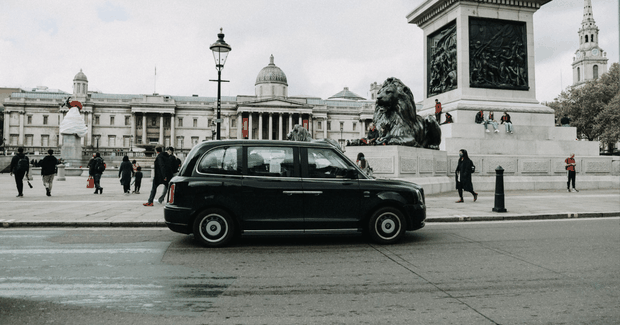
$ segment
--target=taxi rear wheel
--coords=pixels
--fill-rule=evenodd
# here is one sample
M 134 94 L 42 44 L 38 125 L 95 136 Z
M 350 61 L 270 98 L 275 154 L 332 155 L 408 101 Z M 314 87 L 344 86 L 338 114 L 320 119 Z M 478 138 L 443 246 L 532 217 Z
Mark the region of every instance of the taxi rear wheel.
M 369 220 L 368 231 L 371 240 L 379 244 L 392 244 L 398 242 L 404 234 L 406 230 L 406 222 L 402 213 L 397 209 L 389 207 L 385 207 L 376 211 Z
M 202 245 L 209 247 L 221 247 L 230 244 L 235 236 L 235 224 L 233 219 L 226 211 L 219 209 L 208 209 L 199 214 L 194 221 L 193 230 L 194 236 Z

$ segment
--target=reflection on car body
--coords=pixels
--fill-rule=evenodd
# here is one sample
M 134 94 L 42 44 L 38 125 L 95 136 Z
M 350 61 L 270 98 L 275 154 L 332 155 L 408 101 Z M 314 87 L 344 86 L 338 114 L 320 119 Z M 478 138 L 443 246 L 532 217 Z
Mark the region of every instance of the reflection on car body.
M 424 227 L 426 215 L 423 189 L 416 184 L 404 181 L 375 179 L 367 176 L 338 149 L 326 143 L 282 141 L 240 140 L 226 140 L 204 142 L 195 146 L 188 155 L 178 175 L 171 180 L 168 201 L 164 209 L 166 224 L 171 230 L 182 233 L 191 234 L 204 245 L 215 247 L 227 245 L 239 234 L 254 232 L 279 231 L 293 231 L 300 232 L 342 230 L 352 230 L 366 232 L 375 243 L 388 244 L 396 243 L 407 230 L 414 230 Z

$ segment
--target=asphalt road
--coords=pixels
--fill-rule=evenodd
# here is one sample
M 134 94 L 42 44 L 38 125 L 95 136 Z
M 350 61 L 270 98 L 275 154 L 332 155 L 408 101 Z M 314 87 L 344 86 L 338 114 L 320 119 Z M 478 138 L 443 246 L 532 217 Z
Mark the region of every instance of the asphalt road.
M 271 238 L 262 236 L 244 237 L 235 246 L 219 249 L 201 248 L 190 237 L 157 228 L 111 229 L 0 229 L 0 324 L 345 324 L 616 324 L 620 316 L 620 247 L 620 218 L 429 224 L 425 229 L 408 233 L 402 243 L 390 246 L 373 245 L 358 235 L 296 237 L 282 236 Z

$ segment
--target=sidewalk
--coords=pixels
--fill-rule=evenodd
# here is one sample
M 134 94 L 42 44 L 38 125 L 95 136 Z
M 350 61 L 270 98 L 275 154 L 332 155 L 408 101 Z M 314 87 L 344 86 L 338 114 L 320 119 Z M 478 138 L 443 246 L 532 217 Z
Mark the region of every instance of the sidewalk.
M 151 189 L 151 179 L 144 179 L 140 194 L 124 195 L 118 178 L 101 178 L 101 185 L 105 188 L 102 195 L 93 195 L 94 189 L 86 189 L 86 177 L 66 177 L 66 181 L 54 180 L 52 196 L 47 198 L 40 176 L 35 176 L 32 190 L 25 183 L 24 198 L 18 198 L 14 180 L 9 174 L 0 174 L 0 225 L 7 227 L 165 227 L 163 215 L 163 205 L 156 204 L 152 207 L 144 207 Z M 434 194 L 426 196 L 427 210 L 427 222 L 445 222 L 544 219 L 608 217 L 620 217 L 620 189 L 584 190 L 577 193 L 569 193 L 565 191 L 509 191 L 505 193 L 505 213 L 492 212 L 495 198 L 493 192 L 479 192 L 478 202 L 474 202 L 470 193 L 464 193 L 465 203 L 454 203 L 458 198 L 456 191 L 448 193 Z M 162 191 L 161 185 L 158 194 Z

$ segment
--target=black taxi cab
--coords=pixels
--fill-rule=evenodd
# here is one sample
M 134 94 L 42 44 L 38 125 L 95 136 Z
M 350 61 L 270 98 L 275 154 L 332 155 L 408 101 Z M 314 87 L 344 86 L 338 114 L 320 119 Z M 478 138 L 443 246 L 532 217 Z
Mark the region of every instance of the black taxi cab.
M 203 142 L 197 145 L 190 151 L 177 176 L 172 179 L 164 212 L 166 225 L 173 231 L 192 235 L 205 246 L 216 247 L 228 245 L 239 235 L 245 233 L 275 231 L 308 232 L 342 230 L 353 230 L 368 234 L 373 241 L 380 244 L 391 244 L 400 240 L 405 232 L 422 228 L 425 224 L 426 210 L 423 188 L 413 183 L 399 180 L 376 179 L 368 176 L 336 147 L 327 142 L 314 141 L 310 142 L 259 140 L 223 140 Z

